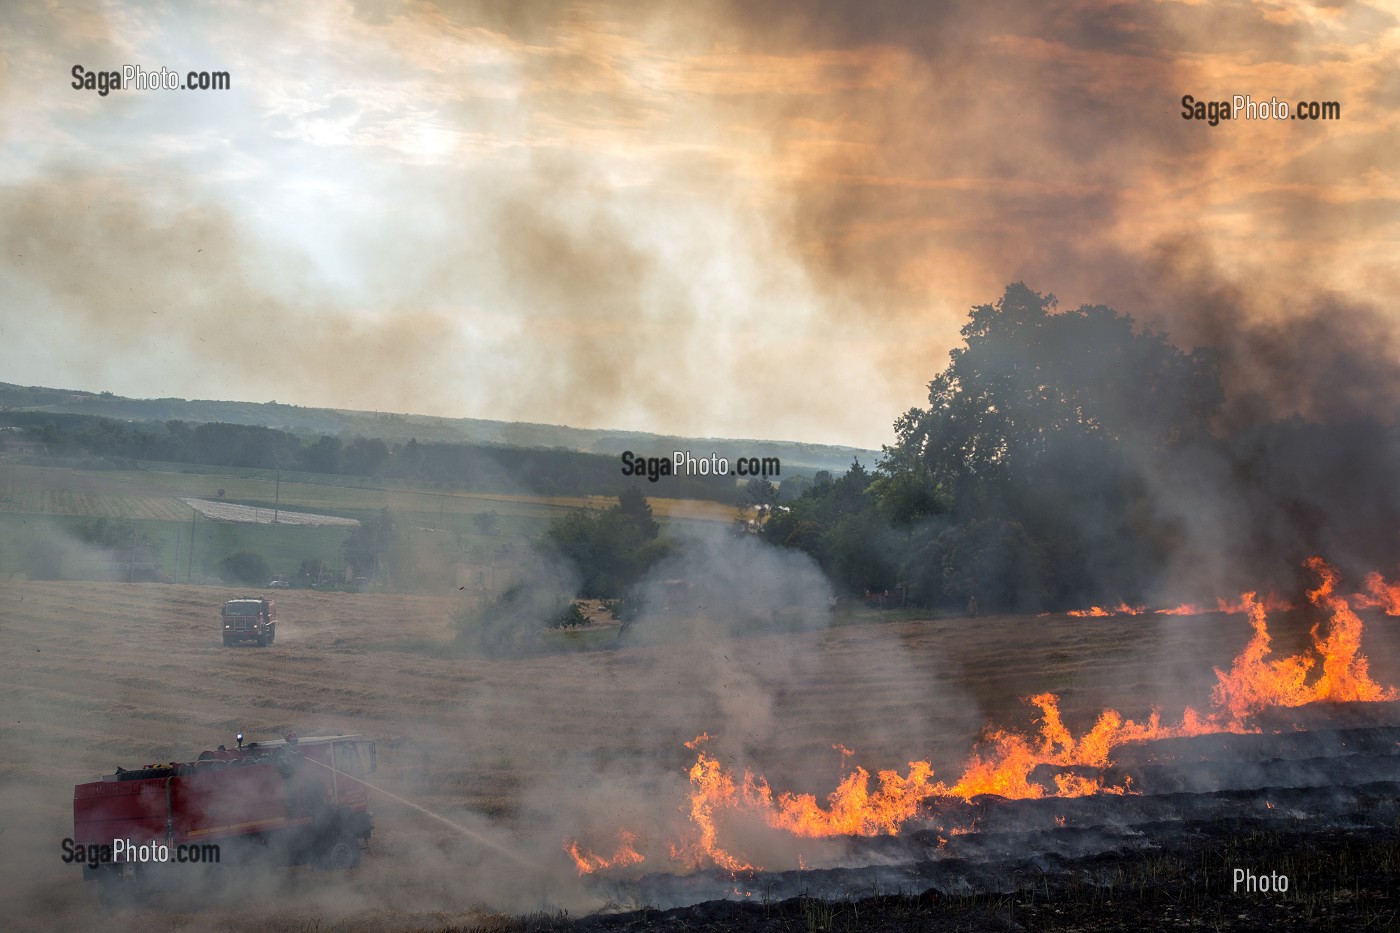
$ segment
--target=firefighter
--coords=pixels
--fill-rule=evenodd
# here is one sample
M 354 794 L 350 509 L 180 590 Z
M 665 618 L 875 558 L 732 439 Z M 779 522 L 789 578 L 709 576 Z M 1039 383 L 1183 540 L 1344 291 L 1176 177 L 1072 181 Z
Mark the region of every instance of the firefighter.
M 299 737 L 294 731 L 286 734 L 284 746 L 277 751 L 276 756 L 279 770 L 284 778 L 291 778 L 294 772 L 298 770 L 304 761 L 304 757 L 297 748 Z
M 286 744 L 279 751 L 279 769 L 288 783 L 286 801 L 289 818 L 310 816 L 316 824 L 325 823 L 330 817 L 329 789 L 314 771 L 303 766 L 307 760 L 297 747 L 299 738 L 295 732 L 289 732 L 285 738 Z

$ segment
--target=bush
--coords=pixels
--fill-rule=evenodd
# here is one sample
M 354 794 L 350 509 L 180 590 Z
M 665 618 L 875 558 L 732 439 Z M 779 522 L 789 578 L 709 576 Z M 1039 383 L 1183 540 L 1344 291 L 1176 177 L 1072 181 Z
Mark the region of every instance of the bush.
M 102 547 L 116 547 L 129 546 L 133 540 L 133 523 L 129 520 L 109 521 L 107 517 L 102 516 L 94 518 L 84 518 L 78 524 L 76 531 L 78 538 L 83 542 Z
M 312 585 L 320 583 L 325 569 L 323 561 L 319 558 L 311 557 L 302 560 L 298 574 L 299 581 L 304 585 Z
M 918 605 L 958 609 L 975 606 L 984 611 L 1036 611 L 1044 588 L 1042 551 L 1020 524 L 992 519 L 972 521 L 943 530 L 911 555 L 902 568 L 901 578 L 911 584 Z
M 569 614 L 560 608 L 564 597 L 563 593 L 537 583 L 515 582 L 497 598 L 484 606 L 476 606 L 470 600 L 463 603 L 450 617 L 458 647 L 491 657 L 511 656 L 529 652 L 535 648 L 539 631 L 546 627 L 560 627 Z
M 266 583 L 270 577 L 269 563 L 259 553 L 248 551 L 241 551 L 229 555 L 220 562 L 220 575 L 226 582 L 254 586 L 260 586 Z
M 671 544 L 658 538 L 659 527 L 643 497 L 633 489 L 619 498 L 619 504 L 605 510 L 577 510 L 569 512 L 551 524 L 546 534 L 547 549 L 563 558 L 576 568 L 582 579 L 576 595 L 586 598 L 617 598 L 643 576 L 648 569 L 671 554 Z
M 574 601 L 569 603 L 567 607 L 548 620 L 547 624 L 549 628 L 557 629 L 578 627 L 590 625 L 592 620 L 583 612 L 578 602 Z
M 616 619 L 625 625 L 635 620 L 640 614 L 640 605 L 636 596 L 632 591 L 628 591 L 620 599 L 603 600 L 603 607 Z

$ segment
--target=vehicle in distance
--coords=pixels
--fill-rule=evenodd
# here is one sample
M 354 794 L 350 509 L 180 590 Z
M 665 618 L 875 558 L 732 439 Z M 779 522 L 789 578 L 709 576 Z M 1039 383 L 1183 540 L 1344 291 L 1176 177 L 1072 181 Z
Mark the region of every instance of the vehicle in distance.
M 204 750 L 194 761 L 151 764 L 131 771 L 121 768 L 97 781 L 75 785 L 73 800 L 73 850 L 83 853 L 83 879 L 98 881 L 99 900 L 105 905 L 139 901 L 154 890 L 186 884 L 197 870 L 222 871 L 234 865 L 264 862 L 288 866 L 310 863 L 323 870 L 355 868 L 374 828 L 364 778 L 377 769 L 375 743 L 358 734 L 299 738 L 292 732 L 284 739 L 243 745 L 241 733 L 237 749 Z M 126 848 L 163 846 L 168 851 L 199 849 L 199 859 L 142 862 L 117 859 L 114 840 L 123 840 Z
M 292 585 L 289 581 L 273 580 L 268 585 L 269 588 L 278 589 L 291 589 Z
M 220 614 L 221 628 L 224 646 L 228 647 L 243 641 L 253 641 L 260 647 L 272 644 L 275 639 L 277 619 L 275 602 L 264 597 L 245 597 L 225 601 Z

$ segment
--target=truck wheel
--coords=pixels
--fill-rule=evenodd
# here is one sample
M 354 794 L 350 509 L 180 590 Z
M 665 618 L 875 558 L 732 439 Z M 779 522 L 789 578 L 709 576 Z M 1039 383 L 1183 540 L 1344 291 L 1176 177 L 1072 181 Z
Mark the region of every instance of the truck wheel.
M 256 645 L 259 647 L 266 647 L 268 643 L 267 637 L 259 635 L 256 639 Z
M 224 647 L 232 647 L 234 643 L 232 639 L 227 636 L 223 636 L 223 643 Z
M 318 861 L 318 867 L 324 870 L 335 871 L 357 868 L 360 863 L 360 850 L 358 839 L 348 834 L 342 834 L 334 839 L 324 851 Z
M 120 868 L 106 868 L 98 876 L 98 899 L 101 906 L 108 909 L 131 906 L 141 906 L 147 902 L 149 891 L 144 880 L 137 874 L 126 875 Z
M 124 905 L 124 880 L 120 873 L 106 868 L 98 875 L 97 880 L 98 901 L 101 906 L 110 909 Z

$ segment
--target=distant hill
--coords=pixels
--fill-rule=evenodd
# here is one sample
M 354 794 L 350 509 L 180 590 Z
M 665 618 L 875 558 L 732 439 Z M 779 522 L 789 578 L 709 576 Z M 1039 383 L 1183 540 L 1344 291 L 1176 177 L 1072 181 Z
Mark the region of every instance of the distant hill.
M 272 402 L 260 403 L 170 398 L 133 399 L 102 392 L 22 386 L 0 383 L 0 409 L 90 415 L 135 422 L 187 421 L 193 423 L 217 422 L 268 427 L 306 436 L 378 437 L 390 443 L 407 441 L 493 444 L 513 447 L 563 449 L 614 456 L 628 449 L 641 456 L 668 456 L 675 450 L 687 450 L 699 457 L 713 452 L 731 459 L 738 456 L 779 456 L 785 472 L 811 473 L 817 470 L 844 472 L 855 458 L 870 467 L 879 455 L 878 451 L 842 446 L 755 439 L 693 438 L 622 431 L 476 419 L 303 407 Z

